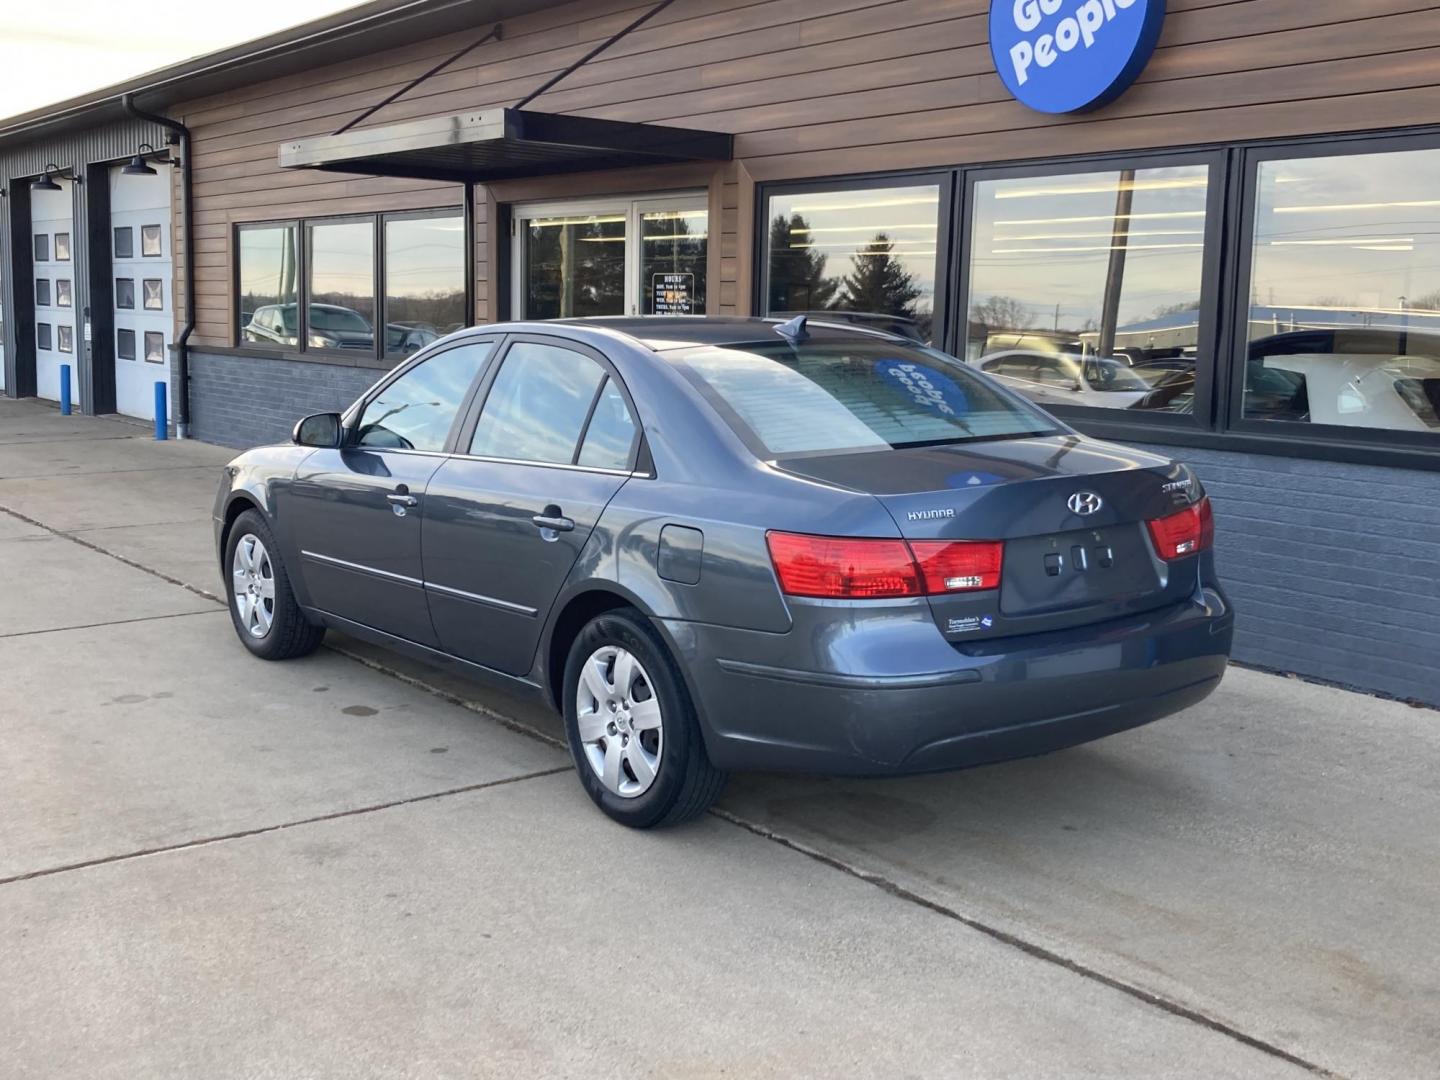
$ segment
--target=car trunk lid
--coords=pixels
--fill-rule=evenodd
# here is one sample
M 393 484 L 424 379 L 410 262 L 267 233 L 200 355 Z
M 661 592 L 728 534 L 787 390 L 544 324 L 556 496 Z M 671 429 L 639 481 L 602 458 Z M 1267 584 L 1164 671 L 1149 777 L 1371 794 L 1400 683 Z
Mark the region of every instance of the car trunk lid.
M 874 496 L 886 507 L 905 539 L 913 541 L 1003 541 L 1005 546 L 1000 589 L 931 594 L 929 601 L 941 632 L 956 643 L 1015 634 L 1041 632 L 1097 622 L 1182 601 L 1194 590 L 1194 557 L 1167 563 L 1158 557 L 1144 523 L 1174 513 L 1200 496 L 1187 469 L 1156 456 L 1067 434 L 851 454 L 818 455 L 778 462 L 785 471 Z

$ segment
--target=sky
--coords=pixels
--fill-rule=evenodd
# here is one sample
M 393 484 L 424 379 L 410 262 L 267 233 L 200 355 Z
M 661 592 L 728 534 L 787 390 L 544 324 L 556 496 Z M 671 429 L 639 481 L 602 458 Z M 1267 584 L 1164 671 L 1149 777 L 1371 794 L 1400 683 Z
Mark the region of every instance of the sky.
M 151 70 L 278 31 L 356 5 L 356 0 L 164 0 L 0 0 L 0 118 L 13 116 L 119 82 Z

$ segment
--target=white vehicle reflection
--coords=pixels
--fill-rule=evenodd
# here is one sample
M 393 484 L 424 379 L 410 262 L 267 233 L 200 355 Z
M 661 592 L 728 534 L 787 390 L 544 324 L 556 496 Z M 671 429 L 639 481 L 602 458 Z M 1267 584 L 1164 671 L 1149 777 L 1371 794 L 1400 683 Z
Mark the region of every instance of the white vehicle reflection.
M 1151 392 L 1153 385 L 1118 359 L 1026 350 L 1007 350 L 975 358 L 969 362 L 1040 405 L 1071 405 L 1118 409 L 1137 407 Z
M 1440 429 L 1440 360 L 1435 357 L 1354 353 L 1267 355 L 1262 361 L 1264 369 L 1302 376 L 1310 423 L 1430 433 Z

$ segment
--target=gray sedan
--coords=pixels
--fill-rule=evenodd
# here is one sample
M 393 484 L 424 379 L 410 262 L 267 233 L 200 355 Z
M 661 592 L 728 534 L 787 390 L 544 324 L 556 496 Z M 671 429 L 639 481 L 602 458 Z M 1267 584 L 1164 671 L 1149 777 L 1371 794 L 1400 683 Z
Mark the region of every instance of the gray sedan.
M 577 774 L 592 800 L 615 820 L 637 828 L 680 822 L 712 804 L 729 769 L 768 769 L 882 775 L 951 769 L 1057 750 L 1155 720 L 1204 699 L 1222 680 L 1234 618 L 1213 570 L 1210 500 L 1185 465 L 1084 437 L 961 361 L 897 335 L 812 320 L 654 318 L 498 325 L 464 330 L 431 345 L 383 379 L 344 414 L 316 414 L 298 423 L 292 444 L 251 449 L 227 466 L 215 506 L 215 534 L 236 633 L 252 654 L 275 661 L 313 651 L 329 627 L 543 697 L 563 713 Z

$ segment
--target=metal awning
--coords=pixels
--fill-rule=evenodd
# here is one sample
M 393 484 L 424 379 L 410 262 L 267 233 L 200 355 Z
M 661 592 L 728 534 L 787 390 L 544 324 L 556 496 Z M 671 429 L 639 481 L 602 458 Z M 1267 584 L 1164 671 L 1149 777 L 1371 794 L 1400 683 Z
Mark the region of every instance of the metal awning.
M 714 132 L 507 108 L 497 108 L 303 139 L 281 144 L 278 159 L 281 167 L 459 182 L 484 182 L 568 172 L 676 162 L 730 160 L 733 153 L 733 135 Z

